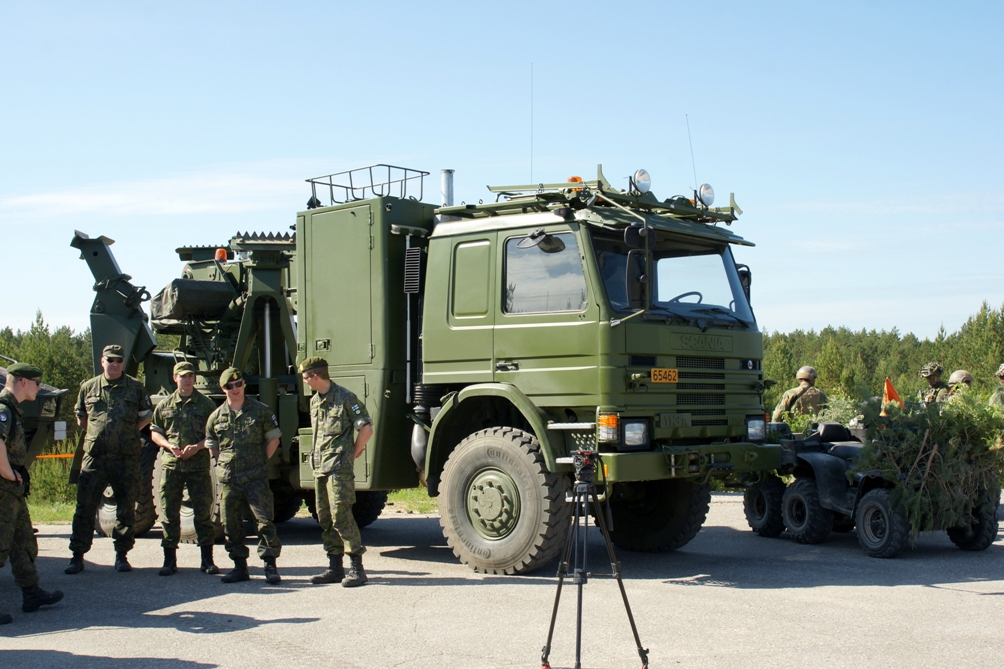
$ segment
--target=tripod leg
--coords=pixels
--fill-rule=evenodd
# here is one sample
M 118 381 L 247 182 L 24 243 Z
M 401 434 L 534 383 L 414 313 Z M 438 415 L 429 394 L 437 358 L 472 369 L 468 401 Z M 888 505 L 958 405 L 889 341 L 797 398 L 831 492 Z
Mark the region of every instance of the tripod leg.
M 557 586 L 546 643 L 542 650 L 541 669 L 550 669 L 550 665 L 548 660 L 552 641 L 563 583 L 569 568 L 569 558 L 576 540 L 578 525 L 578 508 L 574 512 L 573 520 L 569 527 L 559 565 Z
M 616 578 L 639 655 L 642 662 L 642 669 L 648 669 L 648 649 L 643 648 L 640 639 L 622 579 L 620 564 L 616 557 L 611 539 L 607 528 L 605 516 L 598 500 L 593 492 L 592 499 L 597 521 L 603 536 L 613 574 Z
M 583 595 L 583 588 L 588 578 L 587 566 L 588 544 L 589 502 L 592 486 L 585 484 L 577 483 L 575 493 L 576 513 L 576 525 L 578 526 L 581 517 L 583 529 L 580 537 L 576 537 L 575 552 L 574 558 L 575 566 L 573 581 L 577 586 L 576 629 L 576 644 L 574 669 L 580 669 L 581 665 L 582 611 Z

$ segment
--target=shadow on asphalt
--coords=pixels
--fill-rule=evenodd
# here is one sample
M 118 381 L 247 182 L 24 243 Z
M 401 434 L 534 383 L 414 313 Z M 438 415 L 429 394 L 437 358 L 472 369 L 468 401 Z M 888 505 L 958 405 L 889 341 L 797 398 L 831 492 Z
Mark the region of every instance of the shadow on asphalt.
M 147 669 L 192 669 L 216 667 L 219 665 L 173 659 L 161 659 L 145 657 L 116 658 L 78 654 L 67 652 L 47 650 L 17 650 L 13 651 L 0 651 L 0 666 L 7 667 L 30 666 L 68 666 L 97 669 L 132 669 L 136 667 Z

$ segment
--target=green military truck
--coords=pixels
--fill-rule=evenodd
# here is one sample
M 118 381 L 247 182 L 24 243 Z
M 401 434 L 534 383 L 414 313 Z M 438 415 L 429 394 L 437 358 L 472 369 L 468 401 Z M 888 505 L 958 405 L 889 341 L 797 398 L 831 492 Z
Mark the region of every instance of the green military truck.
M 172 390 L 171 367 L 185 359 L 197 365 L 200 389 L 221 400 L 217 377 L 230 364 L 244 370 L 251 394 L 277 410 L 283 441 L 270 466 L 278 522 L 292 517 L 303 501 L 313 508 L 309 393 L 294 370 L 298 361 L 317 354 L 329 360 L 332 379 L 363 398 L 374 420 L 374 436 L 356 463 L 357 517 L 363 525 L 376 519 L 390 490 L 424 485 L 439 502 L 443 534 L 463 564 L 488 573 L 526 573 L 557 554 L 571 515 L 564 496 L 573 475 L 569 456 L 578 449 L 598 450 L 604 459 L 597 483 L 610 503 L 615 544 L 630 550 L 667 551 L 683 546 L 699 531 L 708 510 L 711 478 L 737 480 L 779 467 L 779 447 L 764 443 L 762 342 L 749 301 L 750 270 L 734 261 L 731 245 L 752 245 L 727 229 L 741 212 L 734 202 L 715 209 L 709 185 L 689 197 L 655 198 L 644 169 L 635 173 L 626 190 L 614 189 L 599 168 L 596 180 L 490 188 L 495 202 L 438 206 L 422 202 L 426 172 L 380 165 L 310 179 L 309 208 L 297 214 L 292 234 L 238 234 L 221 247 L 181 247 L 182 275 L 152 299 L 149 319 L 140 305 L 151 297 L 119 270 L 108 248 L 111 240 L 78 234 L 73 238 L 96 279 L 92 326 L 96 368 L 102 346 L 112 342 L 124 345 L 132 374 L 142 365 L 146 386 L 157 399 Z M 157 335 L 176 335 L 174 351 L 155 350 Z

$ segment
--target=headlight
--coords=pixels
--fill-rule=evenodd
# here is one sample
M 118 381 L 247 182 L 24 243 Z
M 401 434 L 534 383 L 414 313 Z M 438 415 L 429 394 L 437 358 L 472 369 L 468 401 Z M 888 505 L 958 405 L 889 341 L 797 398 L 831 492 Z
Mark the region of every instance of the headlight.
M 646 447 L 649 441 L 648 432 L 648 420 L 642 420 L 634 421 L 628 420 L 623 421 L 624 437 L 624 446 L 633 448 Z
M 701 185 L 698 191 L 698 198 L 702 204 L 709 207 L 713 204 L 715 197 L 714 191 L 710 184 L 705 183 Z
M 766 422 L 764 418 L 760 417 L 747 418 L 747 440 L 751 442 L 761 442 L 765 440 L 766 434 Z
M 638 192 L 643 194 L 649 192 L 651 185 L 651 179 L 649 173 L 644 169 L 639 169 L 634 173 L 633 180 L 635 187 L 638 191 Z

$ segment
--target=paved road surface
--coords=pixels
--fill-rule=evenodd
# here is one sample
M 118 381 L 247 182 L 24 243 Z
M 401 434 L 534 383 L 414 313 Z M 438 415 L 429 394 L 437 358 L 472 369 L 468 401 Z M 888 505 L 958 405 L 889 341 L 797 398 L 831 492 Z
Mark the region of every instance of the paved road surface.
M 157 576 L 161 558 L 158 529 L 139 541 L 131 556 L 134 572 L 114 573 L 111 540 L 97 538 L 84 573 L 71 577 L 61 573 L 67 559 L 68 526 L 41 527 L 39 563 L 44 587 L 65 590 L 66 600 L 52 609 L 24 615 L 8 568 L 0 572 L 0 610 L 14 613 L 15 623 L 0 628 L 0 667 L 23 669 L 52 666 L 126 668 L 276 667 L 421 668 L 538 667 L 554 592 L 554 567 L 530 577 L 478 576 L 456 562 L 442 538 L 436 517 L 389 515 L 364 530 L 370 585 L 355 589 L 308 584 L 324 563 L 316 522 L 299 518 L 279 526 L 285 549 L 279 563 L 283 583 L 266 587 L 258 560 L 252 559 L 253 581 L 229 586 L 197 571 L 198 548 L 185 545 L 180 552 L 181 572 L 169 578 Z M 706 526 L 692 543 L 674 554 L 646 555 L 621 552 L 628 593 L 652 667 L 999 667 L 1004 661 L 1004 537 L 984 553 L 959 552 L 943 534 L 922 537 L 916 549 L 892 561 L 864 557 L 852 534 L 835 534 L 822 546 L 801 546 L 786 538 L 763 539 L 746 530 L 739 496 L 716 494 Z M 596 578 L 585 586 L 583 667 L 638 667 L 639 663 L 614 580 Z M 571 667 L 574 659 L 574 589 L 565 590 L 551 662 L 556 667 Z M 594 569 L 605 572 L 601 541 L 594 530 Z M 217 546 L 217 563 L 226 564 L 221 546 Z

